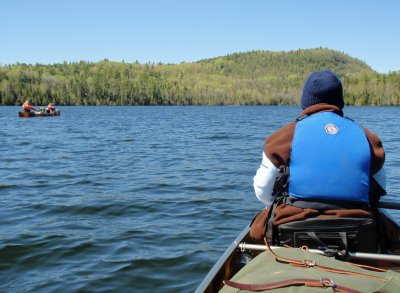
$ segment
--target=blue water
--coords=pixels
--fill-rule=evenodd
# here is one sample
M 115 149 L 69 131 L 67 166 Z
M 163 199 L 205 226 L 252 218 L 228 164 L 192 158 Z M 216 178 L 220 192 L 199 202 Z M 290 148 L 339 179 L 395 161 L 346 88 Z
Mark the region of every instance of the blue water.
M 293 120 L 299 113 L 299 107 L 61 107 L 61 117 L 18 118 L 19 107 L 0 107 L 0 292 L 192 292 L 225 249 L 263 206 L 253 194 L 252 179 L 260 163 L 264 138 L 284 124 Z M 398 152 L 400 137 L 398 119 L 399 107 L 346 107 L 344 113 L 380 135 L 386 150 L 386 164 L 389 199 L 396 200 L 400 195 L 400 157 Z

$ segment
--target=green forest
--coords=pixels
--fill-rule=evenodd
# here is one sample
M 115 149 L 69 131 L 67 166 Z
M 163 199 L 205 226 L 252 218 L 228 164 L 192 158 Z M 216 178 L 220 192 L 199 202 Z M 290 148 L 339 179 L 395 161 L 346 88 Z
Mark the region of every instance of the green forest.
M 364 62 L 341 52 L 320 48 L 282 52 L 262 51 L 253 51 L 200 60 L 196 62 L 173 64 L 151 63 L 141 64 L 137 63 L 113 62 L 106 60 L 98 62 L 81 62 L 46 65 L 40 64 L 16 64 L 0 66 L 0 105 L 21 105 L 26 98 L 36 105 L 45 105 L 51 101 L 59 105 L 298 105 L 303 85 L 308 75 L 314 70 L 332 70 L 342 79 L 346 105 L 400 105 L 400 71 L 383 74 L 376 72 Z

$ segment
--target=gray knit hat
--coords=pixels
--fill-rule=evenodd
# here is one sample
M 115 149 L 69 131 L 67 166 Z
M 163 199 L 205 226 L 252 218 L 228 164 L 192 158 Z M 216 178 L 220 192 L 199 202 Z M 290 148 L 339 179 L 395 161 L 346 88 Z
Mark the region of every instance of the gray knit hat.
M 306 81 L 304 85 L 303 94 L 301 98 L 300 104 L 303 110 L 304 109 L 315 104 L 321 103 L 325 103 L 338 106 L 341 110 L 344 107 L 343 92 L 342 84 L 338 77 L 334 73 L 330 71 L 316 71 L 311 74 Z

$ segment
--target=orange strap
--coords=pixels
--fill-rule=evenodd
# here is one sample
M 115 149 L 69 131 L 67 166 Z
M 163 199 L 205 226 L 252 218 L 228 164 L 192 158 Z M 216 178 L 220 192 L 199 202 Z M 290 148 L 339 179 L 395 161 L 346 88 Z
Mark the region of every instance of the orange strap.
M 355 266 L 366 269 L 374 271 L 383 272 L 387 272 L 387 270 L 385 269 L 383 269 L 371 266 L 359 264 L 353 263 L 348 263 L 350 264 L 354 266 Z
M 353 272 L 325 266 L 318 265 L 314 260 L 303 260 L 303 261 L 288 259 L 280 256 L 274 253 L 270 247 L 268 242 L 266 238 L 264 238 L 264 241 L 269 251 L 278 261 L 290 264 L 290 265 L 302 267 L 314 267 L 322 270 L 331 272 L 335 273 L 344 274 L 362 277 L 373 279 L 381 281 L 386 281 L 386 279 L 362 273 Z
M 301 285 L 309 287 L 320 287 L 324 288 L 329 287 L 336 291 L 346 293 L 361 293 L 361 291 L 342 286 L 337 285 L 331 280 L 327 278 L 321 279 L 289 279 L 277 282 L 260 284 L 247 284 L 239 283 L 227 280 L 223 281 L 225 285 L 242 290 L 256 291 L 269 290 L 291 286 L 297 286 Z

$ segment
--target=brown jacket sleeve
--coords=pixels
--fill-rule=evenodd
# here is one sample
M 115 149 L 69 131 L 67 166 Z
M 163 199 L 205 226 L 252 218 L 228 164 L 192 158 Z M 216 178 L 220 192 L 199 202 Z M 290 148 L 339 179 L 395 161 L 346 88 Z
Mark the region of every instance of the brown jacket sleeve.
M 296 122 L 293 122 L 280 129 L 271 135 L 265 140 L 264 147 L 264 152 L 267 157 L 275 166 L 282 169 L 285 165 L 288 166 L 290 162 L 291 147 L 294 135 L 295 130 Z
M 385 153 L 382 142 L 379 137 L 375 134 L 369 131 L 367 128 L 363 127 L 363 128 L 365 132 L 370 146 L 371 152 L 371 165 L 370 169 L 371 175 L 372 175 L 379 171 L 382 167 L 385 161 Z

